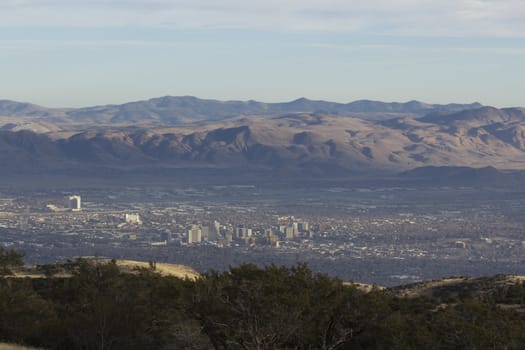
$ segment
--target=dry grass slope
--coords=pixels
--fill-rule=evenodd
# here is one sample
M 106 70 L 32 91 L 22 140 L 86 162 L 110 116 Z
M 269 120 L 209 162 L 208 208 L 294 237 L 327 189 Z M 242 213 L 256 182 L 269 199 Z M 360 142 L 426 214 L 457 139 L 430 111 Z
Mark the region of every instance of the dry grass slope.
M 28 347 L 24 346 L 16 345 L 17 344 L 0 343 L 0 350 L 38 350 L 39 348 Z
M 354 282 L 343 282 L 343 285 L 351 287 L 354 287 L 366 293 L 368 293 L 374 291 L 381 291 L 386 289 L 386 288 L 382 286 L 369 284 Z
M 175 264 L 161 263 L 155 263 L 155 271 L 164 276 L 172 276 L 184 279 L 185 278 L 193 280 L 199 277 L 201 275 L 192 268 L 188 266 Z M 149 268 L 151 267 L 149 262 L 145 262 L 132 260 L 115 260 L 122 272 L 127 273 L 133 273 L 136 268 Z M 43 273 L 39 271 L 33 266 L 24 266 L 24 267 L 14 271 L 16 273 L 12 276 L 7 276 L 13 278 L 42 278 L 46 276 Z M 61 272 L 54 275 L 52 277 L 63 278 L 67 278 L 72 276 L 66 272 Z M 110 260 L 103 259 L 98 262 L 109 263 Z
M 155 270 L 162 275 L 167 276 L 174 276 L 180 278 L 184 278 L 195 279 L 199 277 L 199 273 L 190 267 L 183 265 L 172 264 L 162 263 L 155 263 Z M 132 272 L 134 268 L 149 268 L 150 266 L 149 262 L 145 262 L 130 260 L 116 260 L 117 264 L 123 271 L 128 272 L 126 271 Z

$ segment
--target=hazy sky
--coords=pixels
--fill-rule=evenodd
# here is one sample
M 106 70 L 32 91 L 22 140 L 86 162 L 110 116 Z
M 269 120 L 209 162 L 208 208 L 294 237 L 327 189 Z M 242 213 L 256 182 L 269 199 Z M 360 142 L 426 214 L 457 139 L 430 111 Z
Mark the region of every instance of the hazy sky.
M 187 0 L 0 0 L 0 98 L 32 102 L 48 106 L 82 106 L 130 101 L 166 95 L 192 95 L 204 98 L 229 99 L 255 99 L 269 102 L 291 100 L 300 97 L 347 102 L 359 99 L 394 101 L 420 100 L 435 103 L 476 101 L 497 106 L 525 106 L 525 0 Z

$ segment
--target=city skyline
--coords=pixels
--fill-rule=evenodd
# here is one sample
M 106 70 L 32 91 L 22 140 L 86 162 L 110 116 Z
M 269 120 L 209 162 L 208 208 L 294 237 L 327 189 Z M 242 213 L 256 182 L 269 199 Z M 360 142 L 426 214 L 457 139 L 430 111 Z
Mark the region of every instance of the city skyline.
M 416 99 L 428 103 L 475 102 L 500 107 L 525 105 L 520 94 L 525 52 L 525 25 L 521 19 L 525 11 L 525 3 L 516 0 L 450 1 L 375 0 L 364 3 L 353 1 L 225 1 L 218 3 L 210 1 L 163 1 L 125 0 L 108 3 L 100 1 L 7 0 L 0 4 L 0 72 L 3 77 L 0 87 L 0 98 L 30 102 L 51 107 L 74 107 L 121 103 L 166 95 L 179 96 L 186 95 L 223 100 L 257 100 L 265 102 L 289 101 L 301 97 L 342 102 L 364 99 L 402 102 Z

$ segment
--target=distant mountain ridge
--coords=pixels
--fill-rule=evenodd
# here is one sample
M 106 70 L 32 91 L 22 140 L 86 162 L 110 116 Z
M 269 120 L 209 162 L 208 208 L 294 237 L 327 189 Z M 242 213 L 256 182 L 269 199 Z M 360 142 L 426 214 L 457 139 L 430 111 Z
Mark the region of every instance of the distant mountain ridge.
M 462 110 L 454 113 L 431 113 L 419 119 L 420 121 L 443 125 L 459 125 L 468 123 L 471 127 L 475 122 L 481 125 L 489 125 L 499 123 L 501 124 L 513 122 L 525 122 L 525 108 L 508 108 L 498 109 L 493 107 L 485 106 L 479 108 Z
M 217 121 L 244 116 L 276 116 L 293 113 L 355 114 L 366 119 L 365 113 L 370 118 L 383 119 L 402 114 L 420 117 L 432 112 L 453 112 L 481 107 L 480 103 L 462 104 L 448 104 L 444 105 L 428 104 L 416 101 L 388 103 L 368 100 L 361 100 L 348 103 L 341 103 L 311 100 L 304 98 L 300 98 L 290 102 L 274 103 L 265 103 L 252 100 L 246 101 L 223 101 L 207 99 L 201 99 L 191 96 L 174 97 L 169 96 L 140 101 L 132 102 L 119 105 L 110 105 L 79 108 L 48 108 L 26 103 L 4 100 L 0 100 L 0 122 L 2 117 L 26 117 L 41 122 L 84 123 L 96 123 L 113 124 L 134 123 L 164 125 L 176 125 L 188 123 Z

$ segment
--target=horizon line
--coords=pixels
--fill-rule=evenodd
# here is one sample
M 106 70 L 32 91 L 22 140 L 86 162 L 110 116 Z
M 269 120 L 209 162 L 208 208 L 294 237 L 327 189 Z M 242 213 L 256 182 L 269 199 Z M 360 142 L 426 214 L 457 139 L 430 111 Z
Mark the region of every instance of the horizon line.
M 482 107 L 507 108 L 524 108 L 521 106 L 516 106 L 498 107 L 491 105 L 484 104 L 478 101 L 466 102 L 453 102 L 439 103 L 428 102 L 416 99 L 411 99 L 404 101 L 399 101 L 393 100 L 387 101 L 378 99 L 360 98 L 346 102 L 342 101 L 326 99 L 310 98 L 303 96 L 288 100 L 276 100 L 270 102 L 256 99 L 227 99 L 200 97 L 193 95 L 166 95 L 126 100 L 122 102 L 99 103 L 73 106 L 66 106 L 50 105 L 32 102 L 28 100 L 23 100 L 7 98 L 0 98 L 0 102 L 7 102 L 29 104 L 48 109 L 76 109 L 91 108 L 107 106 L 119 106 L 131 103 L 145 102 L 158 99 L 167 98 L 192 98 L 203 101 L 211 101 L 223 103 L 234 103 L 232 102 L 248 103 L 253 102 L 267 104 L 281 104 L 297 102 L 302 100 L 312 102 L 322 102 L 346 105 L 358 102 L 372 102 L 390 104 L 398 104 L 419 103 L 429 105 L 451 105 L 455 104 L 462 105 L 469 105 L 478 104 Z

